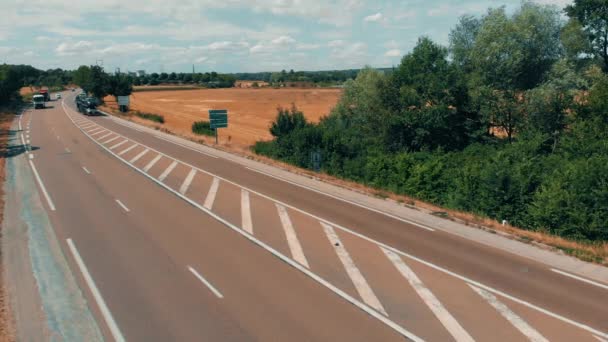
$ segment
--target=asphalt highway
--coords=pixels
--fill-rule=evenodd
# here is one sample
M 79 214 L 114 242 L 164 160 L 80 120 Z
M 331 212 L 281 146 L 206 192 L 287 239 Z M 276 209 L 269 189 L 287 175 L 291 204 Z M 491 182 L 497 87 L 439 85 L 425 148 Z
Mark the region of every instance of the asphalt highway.
M 597 341 L 608 340 L 608 285 L 557 272 L 543 264 L 428 227 L 420 226 L 257 172 L 237 163 L 185 147 L 103 117 L 85 117 L 74 109 L 73 93 L 64 93 L 64 99 L 51 102 L 53 108 L 27 111 L 22 118 L 34 148 L 30 157 L 40 176 L 39 189 L 58 239 L 104 335 L 110 340 L 153 341 L 249 340 L 278 341 L 363 341 L 420 340 Z

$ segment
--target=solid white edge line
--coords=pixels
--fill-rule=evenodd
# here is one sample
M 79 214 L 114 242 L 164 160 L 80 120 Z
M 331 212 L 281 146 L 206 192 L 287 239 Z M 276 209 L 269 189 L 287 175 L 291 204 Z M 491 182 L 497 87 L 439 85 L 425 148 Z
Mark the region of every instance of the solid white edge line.
M 435 229 L 410 220 L 396 216 L 392 214 L 373 208 L 367 206 L 341 197 L 330 194 L 324 192 L 305 185 L 299 184 L 295 182 L 291 181 L 279 176 L 272 175 L 262 171 L 249 167 L 244 167 L 247 169 L 254 172 L 294 185 L 325 196 L 354 205 L 367 210 L 378 213 L 396 220 L 413 225 L 420 228 L 430 231 L 435 231 Z
M 292 257 L 295 260 L 307 268 L 310 268 L 307 259 L 304 254 L 303 249 L 298 239 L 297 235 L 290 218 L 285 207 L 279 204 L 275 203 L 279 216 L 286 238 Z
M 124 342 L 125 339 L 112 315 L 95 283 L 71 238 L 67 238 L 67 242 L 68 246 L 83 276 L 85 281 L 89 288 L 92 294 L 113 337 L 116 342 Z
M 607 340 L 595 335 L 593 335 L 594 338 L 601 342 L 608 342 L 608 340 Z
M 82 168 L 87 174 L 91 174 L 91 173 L 86 167 L 82 166 Z
M 456 319 L 443 305 L 435 295 L 431 291 L 401 258 L 398 254 L 384 248 L 380 248 L 382 251 L 395 267 L 398 271 L 407 281 L 414 290 L 445 328 L 453 337 L 457 341 L 475 341 L 470 335 L 460 324 Z
M 576 275 L 572 274 L 553 268 L 551 268 L 551 271 L 565 276 L 574 279 L 602 288 L 608 290 L 608 285 L 606 285 L 587 279 L 580 277 Z
M 324 223 L 320 223 L 322 226 L 328 240 L 342 264 L 347 274 L 359 295 L 366 304 L 375 309 L 387 317 L 388 314 L 374 292 L 364 276 L 358 268 L 344 245 L 335 231 L 331 226 Z
M 71 153 L 70 149 L 66 147 L 65 150 L 66 153 Z
M 211 210 L 213 206 L 215 199 L 219 186 L 220 180 L 216 177 L 214 177 L 211 185 L 209 189 L 203 205 L 206 209 Z
M 186 194 L 186 193 L 196 174 L 196 169 L 192 168 L 185 179 L 184 180 L 180 187 L 179 192 L 182 194 Z
M 163 172 L 159 177 L 159 179 L 161 182 L 165 180 L 168 175 L 174 170 L 178 163 L 174 160 Z
M 21 119 L 20 117 L 18 124 L 19 131 L 22 131 L 23 130 L 22 127 Z
M 493 307 L 508 321 L 518 330 L 531 341 L 536 342 L 549 342 L 547 339 L 518 315 L 508 308 L 505 304 L 501 302 L 492 294 L 484 290 L 469 284 L 467 285 Z
M 123 204 L 120 200 L 117 199 L 115 200 L 120 207 L 122 207 L 123 210 L 127 212 L 130 212 L 130 209 L 126 207 L 127 206 Z
M 242 224 L 242 228 L 249 233 L 253 235 L 253 228 L 251 212 L 250 205 L 250 201 L 249 192 L 244 189 L 241 189 L 241 210 Z
M 325 287 L 356 307 L 378 320 L 398 333 L 415 342 L 423 342 L 424 340 L 409 331 L 403 327 L 384 316 L 375 310 L 336 287 L 323 278 L 304 267 L 290 258 L 284 255 L 265 243 L 219 216 L 201 205 L 176 191 L 171 188 L 130 163 L 107 148 L 94 139 L 89 136 L 91 140 L 131 168 L 178 197 L 207 214 L 230 229 L 240 234 L 253 243 L 264 249 L 282 261 L 303 273 L 310 278 Z M 64 112 L 71 121 L 72 119 L 64 105 Z M 86 132 L 82 133 L 88 136 Z M 202 170 L 197 168 L 200 172 Z
M 48 193 L 46 188 L 32 160 L 29 160 L 29 162 L 35 177 L 43 193 L 43 194 L 47 201 L 49 207 L 51 211 L 55 211 L 56 209 L 52 200 L 49 194 Z
M 189 271 L 200 281 L 210 289 L 214 294 L 216 296 L 221 299 L 223 296 L 221 292 L 217 289 L 198 272 L 193 268 L 190 266 L 188 266 Z

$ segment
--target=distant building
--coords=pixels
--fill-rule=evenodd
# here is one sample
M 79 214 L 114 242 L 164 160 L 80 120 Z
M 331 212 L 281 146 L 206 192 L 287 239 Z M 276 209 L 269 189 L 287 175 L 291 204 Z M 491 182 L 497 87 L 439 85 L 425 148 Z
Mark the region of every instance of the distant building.
M 129 71 L 127 72 L 128 76 L 137 76 L 137 74 L 138 73 Z
M 138 70 L 137 69 L 136 74 L 139 77 L 144 76 L 146 75 L 146 71 L 144 70 Z
M 237 88 L 241 88 L 268 87 L 269 83 L 264 81 L 248 80 L 237 80 L 235 83 L 234 87 Z

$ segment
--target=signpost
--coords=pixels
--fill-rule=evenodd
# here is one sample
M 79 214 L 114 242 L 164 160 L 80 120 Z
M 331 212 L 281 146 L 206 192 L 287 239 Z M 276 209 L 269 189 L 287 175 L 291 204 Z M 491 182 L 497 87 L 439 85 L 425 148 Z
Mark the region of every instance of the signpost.
M 218 128 L 224 128 L 228 127 L 228 115 L 227 110 L 209 110 L 209 116 L 210 128 L 215 129 L 216 145 L 218 142 Z
M 130 97 L 128 96 L 117 96 L 116 98 L 121 112 L 126 112 L 130 103 Z

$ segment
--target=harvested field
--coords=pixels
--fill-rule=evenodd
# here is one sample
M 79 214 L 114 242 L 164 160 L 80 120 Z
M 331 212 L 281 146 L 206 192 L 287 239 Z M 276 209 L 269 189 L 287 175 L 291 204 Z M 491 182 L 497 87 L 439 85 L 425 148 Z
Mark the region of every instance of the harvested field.
M 272 138 L 268 130 L 277 113 L 277 106 L 290 107 L 293 102 L 305 115 L 311 122 L 318 122 L 320 118 L 328 114 L 337 102 L 341 94 L 341 89 L 244 89 L 229 88 L 231 89 L 206 89 L 196 90 L 136 92 L 131 95 L 131 110 L 164 115 L 165 121 L 163 127 L 176 134 L 188 137 L 196 137 L 192 134 L 191 127 L 194 121 L 208 120 L 208 109 L 227 109 L 229 113 L 229 127 L 225 129 L 220 129 L 220 143 L 228 142 L 233 145 L 248 146 L 259 140 L 268 140 Z M 110 108 L 117 109 L 114 98 L 108 97 L 104 100 Z

